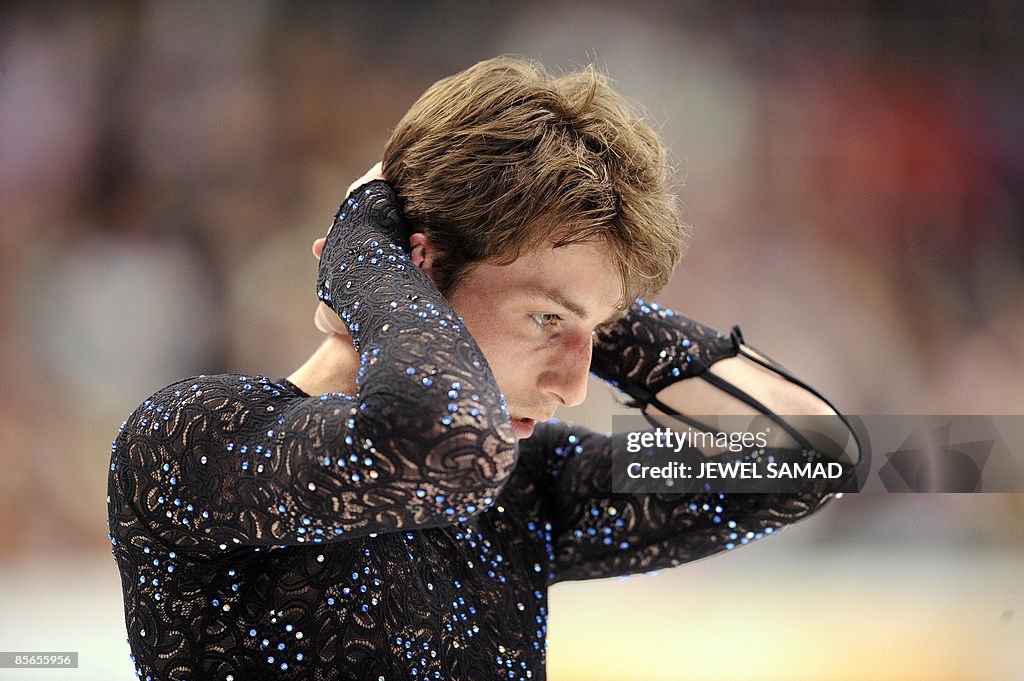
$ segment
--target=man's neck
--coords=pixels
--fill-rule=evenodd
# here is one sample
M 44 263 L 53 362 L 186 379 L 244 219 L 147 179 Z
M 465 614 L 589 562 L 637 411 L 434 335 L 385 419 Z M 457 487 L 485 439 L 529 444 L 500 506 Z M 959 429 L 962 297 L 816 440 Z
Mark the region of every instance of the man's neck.
M 359 357 L 349 337 L 330 333 L 321 345 L 306 362 L 288 377 L 290 381 L 309 395 L 320 395 L 331 392 L 342 392 L 353 396 L 358 391 L 355 380 L 360 364 Z

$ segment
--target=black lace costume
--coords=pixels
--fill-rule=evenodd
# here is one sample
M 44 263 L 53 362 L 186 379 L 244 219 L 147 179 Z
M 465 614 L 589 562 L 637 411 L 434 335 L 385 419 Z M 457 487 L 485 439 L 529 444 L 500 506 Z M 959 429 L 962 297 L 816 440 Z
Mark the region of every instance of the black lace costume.
M 478 347 L 443 297 L 403 251 L 404 226 L 389 186 L 376 181 L 359 189 L 342 206 L 327 240 L 317 293 L 347 322 L 361 357 L 357 395 L 308 396 L 288 381 L 241 375 L 202 376 L 181 381 L 156 392 L 130 415 L 114 441 L 109 477 L 109 522 L 113 551 L 121 575 L 129 640 L 138 676 L 145 680 L 366 679 L 544 680 L 548 587 L 557 581 L 638 573 L 673 566 L 751 542 L 819 510 L 831 494 L 612 494 L 610 454 L 622 439 L 555 422 L 538 424 L 533 438 L 515 443 L 503 397 Z M 737 354 L 736 341 L 657 306 L 638 302 L 615 328 L 595 340 L 593 371 L 645 404 L 666 384 L 700 375 L 714 360 Z

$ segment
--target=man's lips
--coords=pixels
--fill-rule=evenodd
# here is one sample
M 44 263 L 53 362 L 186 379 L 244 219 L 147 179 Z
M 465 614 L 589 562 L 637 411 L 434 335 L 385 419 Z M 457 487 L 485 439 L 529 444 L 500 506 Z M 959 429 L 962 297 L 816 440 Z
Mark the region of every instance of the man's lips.
M 534 419 L 528 418 L 520 418 L 512 417 L 511 422 L 512 428 L 517 439 L 525 439 L 530 437 L 533 433 L 535 423 Z

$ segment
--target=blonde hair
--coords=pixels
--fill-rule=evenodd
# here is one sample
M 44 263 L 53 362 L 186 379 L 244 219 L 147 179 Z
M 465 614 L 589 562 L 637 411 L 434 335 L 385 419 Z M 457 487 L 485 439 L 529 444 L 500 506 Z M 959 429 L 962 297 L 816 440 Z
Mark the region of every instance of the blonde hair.
M 409 108 L 386 144 L 383 162 L 384 175 L 396 190 L 403 213 L 414 231 L 423 231 L 440 252 L 435 268 L 442 293 L 452 292 L 475 262 L 509 263 L 534 248 L 604 239 L 617 265 L 626 303 L 636 296 L 649 296 L 663 289 L 682 254 L 685 231 L 671 186 L 672 172 L 664 148 L 656 134 L 593 67 L 555 78 L 537 63 L 507 56 L 484 61 L 434 84 Z

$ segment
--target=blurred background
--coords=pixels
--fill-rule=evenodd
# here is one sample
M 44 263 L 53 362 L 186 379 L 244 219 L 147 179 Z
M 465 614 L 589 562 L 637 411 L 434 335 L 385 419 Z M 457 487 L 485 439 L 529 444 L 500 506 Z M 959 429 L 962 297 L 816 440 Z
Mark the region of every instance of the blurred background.
M 106 534 L 106 481 L 110 443 L 126 415 L 153 391 L 182 376 L 227 372 L 287 376 L 316 347 L 313 239 L 325 232 L 348 184 L 379 158 L 391 127 L 428 85 L 483 58 L 509 52 L 539 59 L 556 72 L 594 62 L 649 113 L 686 177 L 679 194 L 694 232 L 689 254 L 660 301 L 721 329 L 740 322 L 749 343 L 769 353 L 853 414 L 1024 414 L 1024 17 L 1014 1 L 884 3 L 850 2 L 415 3 L 5 3 L 0 13 L 0 651 L 80 651 L 78 671 L 0 671 L 0 679 L 132 679 L 118 579 Z M 657 575 L 555 586 L 551 594 L 549 677 L 553 680 L 795 679 L 1008 680 L 1024 678 L 1024 505 L 1021 494 L 853 494 L 771 540 Z M 586 408 L 570 416 L 607 431 L 613 403 L 597 385 Z

